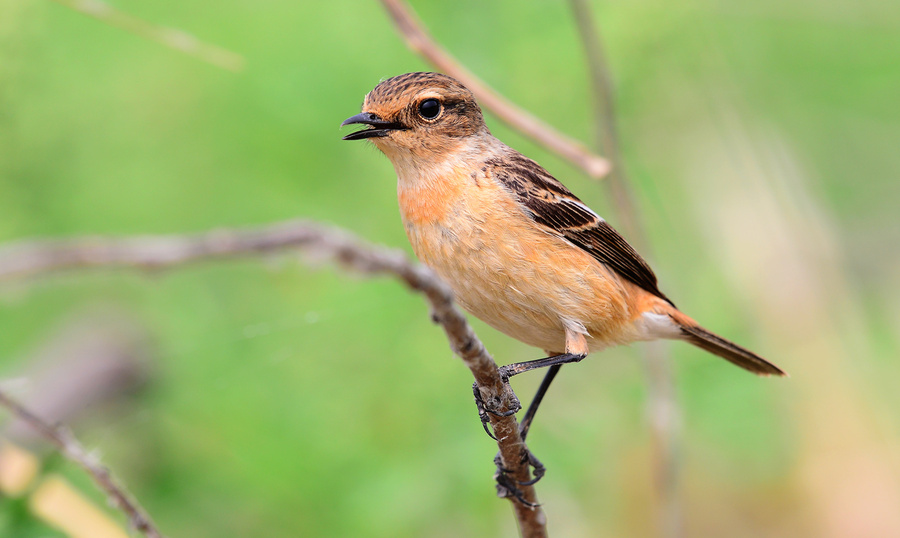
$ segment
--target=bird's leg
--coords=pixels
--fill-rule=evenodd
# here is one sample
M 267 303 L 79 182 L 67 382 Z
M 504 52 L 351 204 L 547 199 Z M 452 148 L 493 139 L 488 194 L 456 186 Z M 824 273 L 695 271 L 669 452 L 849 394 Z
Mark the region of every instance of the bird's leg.
M 510 376 L 543 367 L 549 367 L 520 425 L 519 432 L 524 443 L 538 409 L 552 382 L 563 364 L 578 362 L 586 357 L 589 350 L 584 331 L 571 331 L 567 326 L 566 335 L 566 354 L 553 354 L 548 351 L 549 357 L 505 366 L 500 369 L 501 376 L 506 383 Z M 497 469 L 495 476 L 498 492 L 501 496 L 512 496 L 524 504 L 531 505 L 524 499 L 519 487 L 533 485 L 545 475 L 546 468 L 523 443 L 523 464 L 527 463 L 533 470 L 531 479 L 524 481 L 513 480 L 509 475 L 509 471 L 502 466 L 499 455 L 494 459 Z M 487 413 L 491 411 L 482 405 L 479 409 L 483 421 L 488 419 Z M 483 422 L 486 432 L 488 427 Z
M 539 368 L 578 362 L 584 359 L 590 351 L 586 336 L 587 332 L 582 324 L 568 321 L 565 325 L 565 353 L 554 354 L 552 350 L 545 350 L 549 356 L 541 359 L 510 364 L 500 368 L 501 377 L 505 380 L 515 375 Z
M 532 479 L 522 482 L 515 481 L 509 475 L 509 470 L 503 468 L 498 455 L 495 459 L 497 470 L 495 474 L 499 496 L 513 496 L 521 502 L 528 505 L 517 486 L 526 486 L 536 484 L 544 475 L 547 469 L 526 446 L 523 453 L 529 465 L 533 468 Z M 550 366 L 527 410 L 525 415 L 519 427 L 521 438 L 524 443 L 537 410 L 551 383 L 561 368 L 561 363 Z M 482 406 L 479 410 L 483 420 L 487 419 L 486 412 Z M 484 423 L 485 431 L 492 436 Z
M 548 370 L 528 408 L 524 417 L 519 426 L 520 434 L 523 441 L 525 440 L 537 410 L 550 385 L 562 366 L 560 365 L 552 365 Z M 473 391 L 480 420 L 485 431 L 492 439 L 497 440 L 488 427 L 489 421 L 488 411 L 481 396 L 476 383 L 473 387 Z M 535 467 L 535 476 L 539 479 L 539 470 L 541 477 L 543 474 L 543 467 Z M 513 413 L 515 408 L 506 412 L 497 414 L 499 416 L 508 416 Z M 535 461 L 539 461 L 531 455 Z
M 499 368 L 502 379 L 507 385 L 511 376 L 538 368 L 546 367 L 550 368 L 537 392 L 519 430 L 523 433 L 523 441 L 538 407 L 549 386 L 562 364 L 577 362 L 585 358 L 586 354 L 565 353 L 541 359 L 510 364 Z M 501 417 L 509 416 L 516 413 L 522 407 L 518 405 L 511 406 L 507 411 L 496 411 L 483 400 L 476 383 L 473 387 L 473 391 L 480 420 L 484 429 L 493 440 L 497 439 L 488 429 L 489 418 L 488 413 Z M 513 401 L 518 404 L 518 399 Z
M 551 368 L 538 391 L 526 415 L 521 431 L 526 435 L 539 404 L 561 365 L 580 361 L 586 357 L 589 350 L 584 331 L 576 331 L 567 326 L 565 334 L 566 353 L 552 355 L 545 358 L 506 365 L 499 368 L 499 372 L 504 383 L 508 385 L 509 377 L 528 371 L 539 368 L 547 367 Z M 517 406 L 509 406 L 508 411 L 500 412 L 496 411 L 481 398 L 480 393 L 477 387 L 473 387 L 480 420 L 485 430 L 489 436 L 496 440 L 495 436 L 490 433 L 487 424 L 489 420 L 488 413 L 498 416 L 508 416 L 518 411 Z
M 502 378 L 506 381 L 510 377 L 529 371 L 536 369 L 578 362 L 584 359 L 588 353 L 568 353 L 560 354 L 540 359 L 515 363 L 500 367 L 500 373 Z
M 524 442 L 525 440 L 537 410 L 550 385 L 561 368 L 562 364 L 557 364 L 549 367 L 547 372 L 529 406 L 519 428 L 521 437 Z

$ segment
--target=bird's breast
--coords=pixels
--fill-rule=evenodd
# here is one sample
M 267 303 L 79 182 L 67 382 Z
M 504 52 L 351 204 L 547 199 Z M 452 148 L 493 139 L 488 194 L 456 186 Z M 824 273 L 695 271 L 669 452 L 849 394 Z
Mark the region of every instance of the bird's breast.
M 419 177 L 413 179 L 401 177 L 398 186 L 399 207 L 404 226 L 414 251 L 422 261 L 440 273 L 451 272 L 461 264 L 459 258 L 482 248 L 484 244 L 484 236 L 492 224 L 488 208 L 500 201 L 495 193 L 484 192 L 484 182 L 477 182 L 472 176 L 459 169 L 452 169 L 443 174 Z
M 437 272 L 453 288 L 457 301 L 468 311 L 499 330 L 524 342 L 547 350 L 564 351 L 565 325 L 571 322 L 583 325 L 592 333 L 592 349 L 599 349 L 610 343 L 615 328 L 629 317 L 620 281 L 582 250 L 540 229 L 525 212 L 510 192 L 479 170 L 475 172 L 454 170 L 435 182 L 426 177 L 414 181 L 401 177 L 398 188 L 400 211 L 412 248 L 421 261 Z

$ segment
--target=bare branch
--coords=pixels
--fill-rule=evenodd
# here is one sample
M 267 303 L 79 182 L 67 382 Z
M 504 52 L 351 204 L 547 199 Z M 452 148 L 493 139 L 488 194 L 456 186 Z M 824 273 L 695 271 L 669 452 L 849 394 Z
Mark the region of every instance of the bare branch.
M 658 520 L 661 535 L 672 538 L 684 535 L 679 499 L 678 484 L 680 463 L 678 446 L 679 408 L 675 395 L 673 376 L 665 347 L 657 342 L 642 347 L 643 360 L 648 388 L 648 412 L 652 436 L 655 482 L 660 507 Z M 619 216 L 624 235 L 645 253 L 648 243 L 628 182 L 619 146 L 614 101 L 614 91 L 600 36 L 587 0 L 569 0 L 586 56 L 593 92 L 596 135 L 600 148 L 612 161 L 612 170 L 605 184 Z
M 189 55 L 206 62 L 231 71 L 237 72 L 243 70 L 245 62 L 243 56 L 214 45 L 203 42 L 194 36 L 181 30 L 154 25 L 138 18 L 116 9 L 100 0 L 52 0 L 58 3 L 108 24 Z
M 93 479 L 96 484 L 106 493 L 111 504 L 126 514 L 132 527 L 150 538 L 158 538 L 162 536 L 144 510 L 118 482 L 107 469 L 93 456 L 88 453 L 67 428 L 48 424 L 9 396 L 0 388 L 0 404 L 10 410 L 14 416 L 27 423 L 44 437 L 58 447 L 63 455 L 83 468 Z
M 0 280 L 44 274 L 49 272 L 85 268 L 121 268 L 154 269 L 168 268 L 202 260 L 258 254 L 296 248 L 335 260 L 345 267 L 367 274 L 390 274 L 400 278 L 407 286 L 425 295 L 431 306 L 434 319 L 442 325 L 453 350 L 472 372 L 484 401 L 501 412 L 510 409 L 516 398 L 508 384 L 502 381 L 496 364 L 453 301 L 451 289 L 426 267 L 410 261 L 402 252 L 371 245 L 342 230 L 304 221 L 288 221 L 267 227 L 247 230 L 217 230 L 206 233 L 184 236 L 174 235 L 116 239 L 95 237 L 66 240 L 28 242 L 0 248 Z M 501 417 L 489 415 L 492 427 L 497 437 L 503 467 L 511 471 L 510 477 L 522 483 L 530 479 L 525 446 L 515 416 Z M 545 518 L 541 509 L 512 500 L 522 532 L 527 537 L 546 537 Z M 521 495 L 530 503 L 538 504 L 533 486 L 520 486 Z
M 441 71 L 456 78 L 472 91 L 480 103 L 507 124 L 584 170 L 588 175 L 596 179 L 604 177 L 610 171 L 610 165 L 607 160 L 591 152 L 577 141 L 568 137 L 526 111 L 513 104 L 490 87 L 472 73 L 435 42 L 408 5 L 402 0 L 380 0 L 392 18 L 401 34 L 411 49 L 422 56 Z
M 117 239 L 98 237 L 85 237 L 66 240 L 49 240 L 25 242 L 0 247 L 0 281 L 56 271 L 83 268 L 131 268 L 151 270 L 160 269 L 212 258 L 224 258 L 282 251 L 288 248 L 308 245 L 320 236 L 322 227 L 303 221 L 287 221 L 257 229 L 219 230 L 193 235 L 148 236 Z
M 43 336 L 41 345 L 22 362 L 28 369 L 15 377 L 28 380 L 29 396 L 20 403 L 51 424 L 73 422 L 102 406 L 116 402 L 147 383 L 151 374 L 149 336 L 146 329 L 126 311 L 104 306 L 77 309 L 67 316 L 60 326 Z M 32 445 L 40 435 L 26 423 L 19 419 L 0 426 L 0 437 L 10 438 L 19 444 Z
M 619 211 L 621 221 L 620 228 L 630 240 L 639 243 L 643 242 L 644 234 L 628 184 L 628 179 L 623 164 L 618 141 L 618 133 L 614 102 L 614 88 L 605 58 L 603 46 L 589 4 L 584 0 L 569 0 L 585 54 L 593 91 L 594 126 L 599 147 L 609 158 L 612 166 L 607 187 L 615 205 Z M 638 243 L 639 249 L 646 246 Z

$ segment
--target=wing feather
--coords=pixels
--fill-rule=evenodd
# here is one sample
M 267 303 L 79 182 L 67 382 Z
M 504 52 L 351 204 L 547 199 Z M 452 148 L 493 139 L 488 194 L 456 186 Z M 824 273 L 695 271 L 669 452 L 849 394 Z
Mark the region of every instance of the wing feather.
M 647 263 L 622 236 L 603 219 L 582 202 L 561 183 L 534 161 L 510 149 L 503 157 L 490 160 L 486 163 L 485 171 L 491 174 L 513 193 L 531 218 L 550 232 L 563 238 L 586 252 L 621 276 L 660 298 L 672 303 L 658 288 L 657 278 Z

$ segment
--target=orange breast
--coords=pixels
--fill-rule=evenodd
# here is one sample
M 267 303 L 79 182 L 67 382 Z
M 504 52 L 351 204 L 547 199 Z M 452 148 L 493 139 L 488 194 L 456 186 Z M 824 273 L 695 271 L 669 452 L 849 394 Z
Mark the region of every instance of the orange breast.
M 456 172 L 437 180 L 426 182 L 419 182 L 413 185 L 398 184 L 398 198 L 401 214 L 405 223 L 415 225 L 445 222 L 452 207 L 458 204 L 466 188 L 462 174 Z
M 586 333 L 586 343 L 592 351 L 640 339 L 635 323 L 643 312 L 655 307 L 656 298 L 624 280 L 581 249 L 542 228 L 528 216 L 512 194 L 491 178 L 450 169 L 439 176 L 401 177 L 398 187 L 400 210 L 410 242 L 419 259 L 434 270 L 451 286 L 460 305 L 493 327 L 527 344 L 557 352 L 564 351 L 566 329 L 581 326 Z

